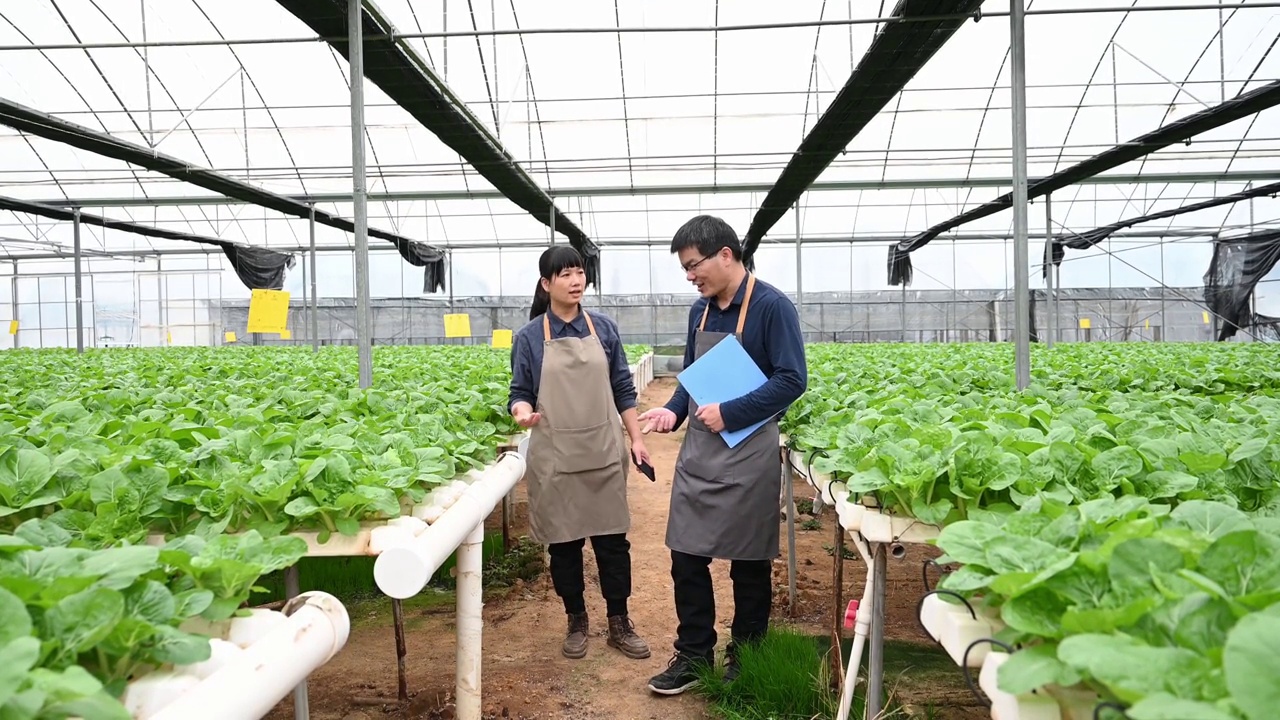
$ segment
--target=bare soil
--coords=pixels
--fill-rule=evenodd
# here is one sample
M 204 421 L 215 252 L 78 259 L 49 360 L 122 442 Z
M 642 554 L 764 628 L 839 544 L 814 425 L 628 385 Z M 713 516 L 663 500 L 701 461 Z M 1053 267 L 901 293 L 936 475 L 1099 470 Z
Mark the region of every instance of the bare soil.
M 547 575 L 489 597 L 485 603 L 483 693 L 486 717 L 540 720 L 698 719 L 711 717 L 703 701 L 690 692 L 675 698 L 655 697 L 645 688 L 648 678 L 664 669 L 671 655 L 676 625 L 668 554 L 664 541 L 672 474 L 683 432 L 646 437 L 658 478 L 656 484 L 634 471 L 628 481 L 632 523 L 633 594 L 629 608 L 638 633 L 649 642 L 653 654 L 648 660 L 630 660 L 605 645 L 605 608 L 599 592 L 592 553 L 586 549 L 587 602 L 592 624 L 588 657 L 570 661 L 560 654 L 566 616 Z M 352 633 L 343 651 L 309 679 L 310 715 L 316 720 L 360 720 L 452 717 L 455 655 L 452 597 L 444 595 L 405 603 L 408 702 L 397 702 L 397 660 L 389 601 L 352 602 Z M 922 593 L 922 562 L 938 554 L 930 547 L 908 546 L 902 559 L 890 559 L 887 580 L 886 633 L 888 640 L 922 644 L 909 663 L 895 663 L 893 645 L 888 645 L 886 686 L 896 702 L 918 710 L 926 718 L 969 720 L 984 716 L 953 666 L 920 667 L 918 657 L 935 657 L 916 621 L 915 606 Z M 783 555 L 775 564 L 775 622 L 829 638 L 834 610 L 833 555 L 836 519 L 829 507 L 818 518 L 798 514 L 796 531 L 797 603 L 789 608 L 786 555 L 786 525 L 782 525 Z M 726 640 L 733 607 L 727 562 L 712 563 L 722 644 Z M 861 597 L 867 567 L 856 556 L 843 563 L 843 602 Z M 674 380 L 658 379 L 641 394 L 641 410 L 666 402 L 674 388 Z M 512 538 L 527 533 L 527 507 L 523 485 L 517 487 Z M 283 700 L 268 718 L 282 720 L 294 717 L 292 697 Z M 794 486 L 803 511 L 813 492 L 801 479 Z M 500 527 L 499 513 L 488 524 Z

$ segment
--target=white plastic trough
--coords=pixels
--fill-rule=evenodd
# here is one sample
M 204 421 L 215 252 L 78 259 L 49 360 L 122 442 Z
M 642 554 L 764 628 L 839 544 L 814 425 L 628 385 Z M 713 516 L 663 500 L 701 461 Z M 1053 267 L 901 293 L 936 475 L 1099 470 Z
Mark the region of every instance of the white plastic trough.
M 457 550 L 456 581 L 456 717 L 460 720 L 481 720 L 481 689 L 483 608 L 482 557 L 484 521 L 524 475 L 526 464 L 521 453 L 508 452 L 449 503 L 446 510 L 428 526 L 422 527 L 402 518 L 399 528 L 390 526 L 372 540 L 375 550 L 380 551 L 374 569 L 375 581 L 382 592 L 393 598 L 404 599 L 418 594 L 448 557 Z
M 969 602 L 975 612 L 971 614 L 969 608 L 962 604 L 950 602 L 935 593 L 926 597 L 922 604 L 920 615 L 921 623 L 929 634 L 934 637 L 958 666 L 965 665 L 965 652 L 976 641 L 992 637 L 1004 626 L 1001 622 L 984 611 L 977 601 Z M 980 643 L 969 650 L 967 666 L 974 669 L 980 668 L 992 649 L 990 643 Z
M 654 379 L 654 354 L 650 352 L 642 356 L 636 363 L 629 366 L 634 381 L 636 392 L 643 392 Z
M 815 471 L 810 473 L 808 459 L 809 453 L 796 450 L 790 450 L 787 457 L 794 473 L 804 479 L 815 491 L 815 504 L 830 505 L 835 505 L 841 492 L 848 494 L 843 483 L 838 481 L 832 484 L 833 478 L 828 474 Z M 788 438 L 782 437 L 784 444 Z
M 991 717 L 995 720 L 1093 720 L 1095 709 L 1100 700 L 1096 693 L 1082 688 L 1063 688 L 1056 686 L 1045 686 L 1029 692 L 1016 695 L 1000 690 L 998 686 L 998 671 L 1000 666 L 1011 657 L 1008 653 L 997 650 L 989 653 L 982 664 L 978 679 L 979 688 L 992 700 Z
M 939 536 L 941 528 L 907 516 L 900 516 L 878 509 L 849 501 L 847 489 L 835 492 L 836 498 L 835 508 L 841 525 L 847 532 L 860 534 L 871 544 L 929 544 Z
M 416 534 L 407 528 L 391 527 L 385 532 L 388 538 L 377 537 L 380 552 L 374 568 L 375 581 L 381 591 L 393 598 L 404 599 L 417 595 L 439 568 L 483 522 L 525 473 L 525 460 L 519 453 L 506 453 L 476 481 L 466 486 L 441 515 Z
M 125 706 L 135 720 L 224 720 L 228 718 L 262 718 L 309 675 L 336 655 L 347 642 L 350 626 L 348 614 L 340 601 L 324 592 L 307 592 L 288 602 L 282 611 L 254 610 L 250 616 L 214 624 L 192 622 L 183 629 L 212 636 L 213 656 L 208 662 L 155 671 L 129 684 L 123 698 Z

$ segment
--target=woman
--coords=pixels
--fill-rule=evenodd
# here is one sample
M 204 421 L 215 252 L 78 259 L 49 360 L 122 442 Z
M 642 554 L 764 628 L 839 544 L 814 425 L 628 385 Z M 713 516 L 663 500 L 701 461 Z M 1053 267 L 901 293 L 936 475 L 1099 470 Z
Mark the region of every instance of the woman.
M 608 615 L 608 645 L 635 659 L 649 658 L 650 648 L 635 632 L 626 603 L 631 593 L 630 543 L 625 535 L 631 526 L 626 491 L 628 459 L 622 431 L 624 424 L 635 460 L 650 462 L 637 419 L 635 386 L 615 322 L 606 316 L 582 310 L 580 302 L 587 283 L 581 255 L 570 246 L 553 246 L 542 254 L 530 320 L 513 338 L 509 411 L 520 426 L 530 430 L 526 477 L 528 485 L 531 534 L 535 541 L 549 545 L 551 576 L 569 619 L 562 653 L 571 659 L 586 657 L 589 628 L 584 596 L 583 550 L 586 538 L 591 538 Z

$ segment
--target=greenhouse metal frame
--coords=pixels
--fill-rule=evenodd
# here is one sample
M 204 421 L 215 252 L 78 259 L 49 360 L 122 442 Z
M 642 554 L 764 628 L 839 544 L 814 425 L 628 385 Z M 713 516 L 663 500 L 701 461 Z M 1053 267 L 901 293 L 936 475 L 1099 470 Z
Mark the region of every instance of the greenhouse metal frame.
M 1030 385 L 1032 342 L 1266 340 L 1280 315 L 1280 204 L 1280 55 L 1280 2 L 1118 2 L 937 0 L 789 3 L 560 3 L 534 12 L 524 3 L 292 0 L 263 3 L 198 0 L 33 0 L 0 9 L 0 265 L 0 317 L 10 328 L 0 348 L 219 345 L 245 330 L 251 289 L 295 292 L 289 340 L 253 333 L 251 344 L 356 344 L 361 388 L 373 385 L 372 346 L 444 343 L 443 313 L 468 312 L 475 344 L 524 323 L 537 254 L 562 236 L 585 256 L 594 303 L 617 317 L 628 340 L 680 346 L 691 295 L 666 247 L 675 228 L 696 213 L 720 214 L 736 227 L 755 272 L 793 296 L 810 342 L 1013 342 L 1017 388 Z M 883 621 L 871 625 L 869 711 L 878 710 L 883 688 Z M 883 594 L 884 546 L 873 558 L 878 593 Z

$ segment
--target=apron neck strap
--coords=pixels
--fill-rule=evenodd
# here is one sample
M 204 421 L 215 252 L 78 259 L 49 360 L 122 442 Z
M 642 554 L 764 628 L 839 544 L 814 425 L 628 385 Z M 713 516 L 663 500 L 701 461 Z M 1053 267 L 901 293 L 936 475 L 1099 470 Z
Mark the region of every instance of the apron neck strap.
M 754 289 L 755 281 L 754 274 L 747 274 L 747 285 L 739 316 L 735 333 L 740 335 L 743 331 L 749 307 L 750 300 Z M 710 299 L 704 310 L 698 329 L 700 332 L 704 329 L 711 303 Z
M 544 315 L 543 327 L 544 331 L 544 341 L 548 342 L 552 340 L 551 330 L 549 321 L 551 313 L 549 309 Z M 592 320 L 589 314 L 586 310 L 580 307 L 579 311 L 585 319 L 589 332 L 592 337 L 596 336 L 596 331 Z

